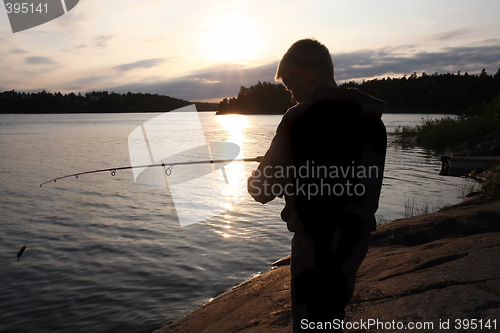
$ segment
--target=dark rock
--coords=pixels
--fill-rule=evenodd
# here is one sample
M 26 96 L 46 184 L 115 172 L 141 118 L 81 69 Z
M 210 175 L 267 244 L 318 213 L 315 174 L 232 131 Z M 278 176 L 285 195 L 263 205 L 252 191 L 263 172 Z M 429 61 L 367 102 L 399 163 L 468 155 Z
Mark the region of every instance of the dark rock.
M 372 234 L 370 246 L 386 246 L 391 245 L 413 246 L 437 240 L 443 238 L 452 238 L 461 237 L 474 234 L 490 232 L 500 232 L 500 202 L 490 205 L 465 206 L 461 207 L 454 206 L 442 208 L 441 210 L 433 214 L 418 216 L 411 218 L 398 220 L 377 227 L 377 231 Z
M 484 183 L 488 181 L 491 181 L 496 174 L 500 172 L 500 165 L 498 165 L 485 170 L 480 170 L 476 169 L 468 175 L 473 178 L 482 182 L 483 182 L 482 190 L 484 190 Z
M 289 255 L 272 263 L 272 266 L 276 267 L 290 265 L 291 257 L 291 255 Z
M 469 198 L 480 195 L 483 192 L 481 191 L 475 191 L 468 193 L 466 196 L 466 198 Z

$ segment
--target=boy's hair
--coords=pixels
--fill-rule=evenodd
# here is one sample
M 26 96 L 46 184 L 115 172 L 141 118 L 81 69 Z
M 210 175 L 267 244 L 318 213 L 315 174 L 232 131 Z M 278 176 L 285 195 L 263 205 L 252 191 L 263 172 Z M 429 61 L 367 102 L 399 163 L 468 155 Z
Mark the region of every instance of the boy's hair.
M 311 38 L 296 41 L 287 51 L 279 63 L 275 78 L 276 81 L 281 81 L 284 74 L 288 74 L 292 75 L 299 72 L 301 70 L 307 70 L 320 78 L 334 78 L 334 71 L 333 62 L 330 54 L 328 48 L 315 39 Z

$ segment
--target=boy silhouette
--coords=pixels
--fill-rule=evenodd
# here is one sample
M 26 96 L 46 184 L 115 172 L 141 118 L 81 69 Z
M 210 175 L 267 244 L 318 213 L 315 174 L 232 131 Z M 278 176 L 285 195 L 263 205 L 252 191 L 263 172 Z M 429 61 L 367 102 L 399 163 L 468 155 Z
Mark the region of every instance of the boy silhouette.
M 294 232 L 291 249 L 291 288 L 293 331 L 300 332 L 317 324 L 344 318 L 344 311 L 353 293 L 356 273 L 367 253 L 370 233 L 376 229 L 375 213 L 378 207 L 384 167 L 387 138 L 386 131 L 381 119 L 386 103 L 354 89 L 339 89 L 334 79 L 334 69 L 331 56 L 327 48 L 315 39 L 304 39 L 296 42 L 289 48 L 279 63 L 275 81 L 281 81 L 292 94 L 292 100 L 298 103 L 285 113 L 269 148 L 257 169 L 248 180 L 248 191 L 255 200 L 264 204 L 278 197 L 284 196 L 286 204 L 281 214 L 289 231 Z

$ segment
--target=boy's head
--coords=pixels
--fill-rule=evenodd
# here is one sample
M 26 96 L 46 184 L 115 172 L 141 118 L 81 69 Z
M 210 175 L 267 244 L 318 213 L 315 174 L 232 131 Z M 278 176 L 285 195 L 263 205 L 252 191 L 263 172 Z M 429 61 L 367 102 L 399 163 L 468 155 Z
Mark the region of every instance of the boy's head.
M 302 102 L 311 98 L 318 87 L 326 83 L 335 85 L 334 78 L 334 69 L 332 59 L 328 49 L 322 44 L 314 39 L 303 39 L 296 42 L 290 47 L 281 60 L 278 66 L 275 79 L 284 83 L 288 90 L 292 92 L 293 99 L 298 102 Z

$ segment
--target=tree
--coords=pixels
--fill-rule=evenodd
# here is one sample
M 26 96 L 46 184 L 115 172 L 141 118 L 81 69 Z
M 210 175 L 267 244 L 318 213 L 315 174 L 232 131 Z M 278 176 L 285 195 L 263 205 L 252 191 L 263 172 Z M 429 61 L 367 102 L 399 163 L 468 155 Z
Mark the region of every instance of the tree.
M 249 88 L 241 86 L 237 97 L 234 97 L 228 100 L 224 98 L 219 104 L 219 114 L 230 113 L 257 114 L 283 114 L 287 109 L 293 105 L 290 94 L 282 84 L 274 84 L 267 82 L 257 81 L 259 82 Z
M 494 77 L 496 80 L 500 80 L 500 67 L 496 72 L 494 76 Z

